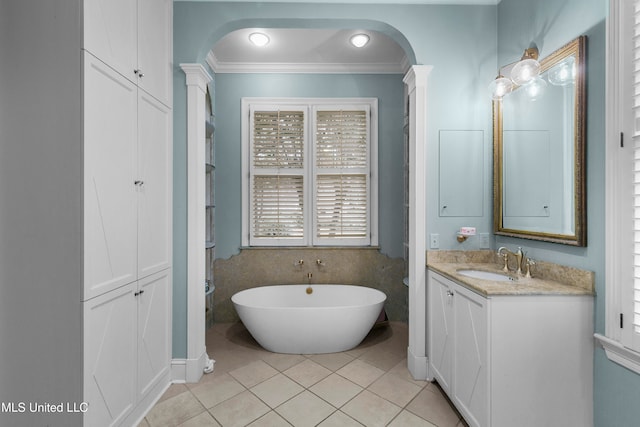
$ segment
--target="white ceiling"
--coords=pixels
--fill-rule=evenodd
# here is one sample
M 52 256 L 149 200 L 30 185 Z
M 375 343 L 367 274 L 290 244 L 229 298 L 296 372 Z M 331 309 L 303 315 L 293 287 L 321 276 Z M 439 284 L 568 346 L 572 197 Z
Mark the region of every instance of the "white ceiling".
M 368 4 L 391 4 L 395 5 L 408 4 L 441 4 L 478 5 L 497 5 L 502 0 L 400 0 L 396 1 L 392 0 L 312 0 L 173 0 L 174 2 L 189 1 L 216 2 L 220 2 L 239 3 L 243 2 L 264 3 L 337 3 Z
M 215 44 L 206 60 L 216 73 L 269 72 L 338 73 L 405 73 L 410 65 L 404 50 L 393 40 L 384 34 L 372 31 L 315 29 L 262 29 L 251 28 L 238 30 L 228 34 Z M 323 0 L 316 3 L 350 3 L 373 4 L 447 4 L 496 5 L 501 0 L 403 0 L 399 1 L 387 0 Z M 256 31 L 267 33 L 271 40 L 267 46 L 260 48 L 253 46 L 248 39 L 248 34 Z M 372 40 L 363 48 L 357 49 L 349 44 L 349 37 L 358 32 L 366 32 Z M 283 2 L 297 3 L 314 2 L 307 0 L 262 0 L 258 3 Z M 195 0 L 212 2 L 223 1 L 241 3 L 255 0 Z
M 215 44 L 208 58 L 208 62 L 216 73 L 261 72 L 341 73 L 404 73 L 409 65 L 405 52 L 393 39 L 379 32 L 369 31 L 325 29 L 260 29 L 251 28 L 238 30 L 228 34 Z M 270 41 L 267 46 L 257 47 L 251 44 L 248 39 L 249 34 L 258 31 L 269 35 Z M 350 37 L 357 33 L 365 33 L 371 37 L 369 43 L 362 48 L 356 48 L 349 43 Z

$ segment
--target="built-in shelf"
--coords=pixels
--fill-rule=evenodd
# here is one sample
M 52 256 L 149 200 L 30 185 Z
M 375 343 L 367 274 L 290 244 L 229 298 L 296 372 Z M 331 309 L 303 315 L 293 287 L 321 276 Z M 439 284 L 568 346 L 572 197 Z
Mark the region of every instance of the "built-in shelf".
M 215 119 L 212 108 L 211 95 L 207 87 L 206 99 L 205 142 L 205 219 L 206 223 L 205 232 L 205 253 L 206 257 L 205 286 L 205 304 L 206 308 L 205 317 L 205 326 L 208 330 L 213 324 L 214 319 L 213 306 L 213 293 L 215 289 L 213 269 L 213 265 L 215 258 L 215 199 L 214 195 L 215 151 L 215 142 L 214 138 L 215 132 Z
M 215 126 L 214 124 L 211 120 L 207 120 L 205 123 L 205 129 L 207 138 L 208 137 L 214 134 Z

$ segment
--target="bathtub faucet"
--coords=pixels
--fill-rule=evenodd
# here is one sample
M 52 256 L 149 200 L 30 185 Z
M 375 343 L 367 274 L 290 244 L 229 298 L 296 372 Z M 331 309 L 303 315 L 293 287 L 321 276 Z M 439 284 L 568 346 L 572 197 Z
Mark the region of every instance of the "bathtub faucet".
M 313 273 L 309 272 L 308 271 L 307 276 L 309 283 L 311 283 L 312 275 L 312 274 Z
M 321 259 L 317 259 L 316 262 L 317 265 L 319 266 L 323 266 L 325 265 L 323 261 Z
M 300 260 L 294 262 L 294 266 L 302 266 L 304 264 L 304 260 L 300 259 Z

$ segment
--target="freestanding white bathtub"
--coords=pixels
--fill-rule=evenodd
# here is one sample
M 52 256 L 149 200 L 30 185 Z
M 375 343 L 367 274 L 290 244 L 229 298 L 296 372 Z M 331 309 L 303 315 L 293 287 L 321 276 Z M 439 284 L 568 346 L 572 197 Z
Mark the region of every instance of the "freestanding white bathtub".
M 279 353 L 308 354 L 330 353 L 344 351 L 354 348 L 364 339 L 381 313 L 386 297 L 384 293 L 378 290 L 361 286 L 330 284 L 312 285 L 277 285 L 257 287 L 241 291 L 232 296 L 232 301 L 237 312 L 244 325 L 260 345 L 270 351 Z

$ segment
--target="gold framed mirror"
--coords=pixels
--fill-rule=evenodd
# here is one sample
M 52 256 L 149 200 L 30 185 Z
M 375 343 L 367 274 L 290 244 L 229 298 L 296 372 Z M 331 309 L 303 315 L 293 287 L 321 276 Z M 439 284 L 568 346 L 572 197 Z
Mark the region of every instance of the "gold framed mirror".
M 580 246 L 586 246 L 585 125 L 586 95 L 585 35 L 575 39 L 542 60 L 537 86 L 529 84 L 518 87 L 501 99 L 493 101 L 494 188 L 494 234 Z

